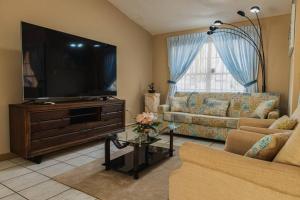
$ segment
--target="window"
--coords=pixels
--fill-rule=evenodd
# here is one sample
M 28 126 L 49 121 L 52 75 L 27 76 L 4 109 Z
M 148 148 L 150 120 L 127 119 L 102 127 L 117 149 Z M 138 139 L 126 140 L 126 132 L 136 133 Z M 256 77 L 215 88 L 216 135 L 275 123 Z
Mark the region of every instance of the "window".
M 212 41 L 210 41 L 205 44 L 199 52 L 188 71 L 180 80 L 177 84 L 178 91 L 197 92 L 244 92 L 244 87 L 237 82 L 232 76 L 227 69 L 220 57 Z

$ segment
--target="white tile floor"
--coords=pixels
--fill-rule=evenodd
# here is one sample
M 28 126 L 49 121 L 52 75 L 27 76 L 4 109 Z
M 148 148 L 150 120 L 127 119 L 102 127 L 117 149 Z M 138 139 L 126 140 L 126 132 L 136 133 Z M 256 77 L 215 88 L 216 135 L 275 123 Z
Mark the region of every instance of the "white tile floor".
M 9 160 L 0 162 L 0 200 L 95 200 L 95 198 L 57 182 L 52 179 L 53 177 L 64 173 L 75 168 L 96 160 L 96 159 L 104 157 L 104 142 L 98 142 L 85 145 L 72 149 L 46 156 L 41 164 L 36 164 L 21 158 L 16 158 Z M 174 145 L 180 146 L 185 142 L 190 141 L 218 149 L 224 149 L 224 144 L 209 140 L 180 137 L 175 136 L 174 141 Z M 163 134 L 162 139 L 168 140 L 169 136 Z M 118 150 L 111 144 L 112 151 Z

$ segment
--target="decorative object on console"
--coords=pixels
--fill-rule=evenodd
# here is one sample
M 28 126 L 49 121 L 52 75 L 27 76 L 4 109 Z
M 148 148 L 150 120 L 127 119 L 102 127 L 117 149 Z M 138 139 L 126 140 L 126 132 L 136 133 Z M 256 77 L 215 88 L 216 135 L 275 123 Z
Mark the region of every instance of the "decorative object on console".
M 156 113 L 158 112 L 158 108 L 160 104 L 160 94 L 158 93 L 149 93 L 145 94 L 145 112 L 151 112 Z
M 242 38 L 254 48 L 257 55 L 258 56 L 261 67 L 262 75 L 262 92 L 266 92 L 266 70 L 265 72 L 266 66 L 264 48 L 262 30 L 260 20 L 258 14 L 261 10 L 258 6 L 254 6 L 249 10 L 253 13 L 255 13 L 258 25 L 258 29 L 257 27 L 252 20 L 248 17 L 244 11 L 238 11 L 237 14 L 247 19 L 251 24 L 254 29 L 255 29 L 256 35 L 259 39 L 259 41 L 255 41 L 254 37 L 249 34 L 248 32 L 237 26 L 233 24 L 227 23 L 220 20 L 216 20 L 212 26 L 210 26 L 209 31 L 206 33 L 209 35 L 221 33 L 226 33 Z M 257 80 L 254 81 L 247 84 L 251 85 L 257 82 Z
M 148 92 L 151 93 L 155 93 L 156 92 L 155 87 L 153 81 L 152 83 L 148 85 Z

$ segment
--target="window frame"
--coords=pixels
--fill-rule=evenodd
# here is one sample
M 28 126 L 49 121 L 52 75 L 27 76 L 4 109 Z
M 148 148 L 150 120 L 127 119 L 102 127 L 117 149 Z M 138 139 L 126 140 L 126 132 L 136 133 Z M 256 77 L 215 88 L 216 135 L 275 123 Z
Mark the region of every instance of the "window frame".
M 217 51 L 212 40 L 213 39 L 209 39 L 202 47 L 188 70 L 183 76 L 177 83 L 177 92 L 215 92 L 219 93 L 226 92 L 245 92 L 245 88 L 236 81 L 232 76 L 226 67 Z M 214 61 L 214 64 L 218 63 L 222 67 L 221 72 L 217 72 L 217 66 L 213 67 L 213 59 L 218 59 L 218 61 Z M 216 85 L 212 86 L 214 76 L 215 81 L 217 77 L 221 77 L 220 81 L 217 81 L 220 86 L 218 89 Z M 224 90 L 224 84 L 232 85 L 234 86 L 234 89 L 230 89 L 228 88 Z M 200 85 L 200 88 L 191 87 L 193 85 Z M 205 81 L 204 88 L 201 88 L 201 84 Z M 224 77 L 228 80 L 224 83 Z M 199 81 L 193 84 L 192 81 Z M 205 60 L 204 62 L 200 62 L 200 60 Z M 188 84 L 190 88 L 186 88 Z M 200 69 L 196 68 L 200 67 Z

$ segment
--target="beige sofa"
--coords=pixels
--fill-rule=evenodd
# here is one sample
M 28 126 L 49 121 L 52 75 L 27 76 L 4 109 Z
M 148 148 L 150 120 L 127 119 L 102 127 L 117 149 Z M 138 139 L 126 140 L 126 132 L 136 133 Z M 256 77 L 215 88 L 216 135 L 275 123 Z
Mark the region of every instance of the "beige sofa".
M 275 119 L 279 117 L 279 107 L 280 97 L 278 94 L 268 93 L 251 93 L 253 94 L 245 93 L 193 93 L 179 92 L 174 96 L 180 97 L 184 96 L 188 97 L 187 107 L 189 112 L 188 113 L 182 112 L 170 112 L 170 105 L 163 105 L 159 106 L 158 113 L 159 119 L 162 123 L 161 129 L 166 128 L 170 122 L 175 122 L 181 126 L 176 131 L 176 132 L 183 135 L 193 136 L 224 141 L 225 141 L 230 130 L 239 128 L 240 118 L 246 118 L 250 117 L 260 103 L 267 100 L 275 100 L 276 104 L 273 111 L 269 112 L 267 116 L 268 119 Z M 205 98 L 211 98 L 221 100 L 226 100 L 230 102 L 226 117 L 203 115 L 197 114 Z
M 241 119 L 243 130 L 232 130 L 228 136 L 225 147 L 226 151 L 216 150 L 192 143 L 185 143 L 180 150 L 180 157 L 183 163 L 181 167 L 172 173 L 169 180 L 169 199 L 172 200 L 265 200 L 300 200 L 300 167 L 284 164 L 259 160 L 242 156 L 260 139 L 267 134 L 282 132 L 284 130 L 270 129 L 266 128 L 275 120 L 267 119 L 262 120 L 256 119 Z M 300 121 L 300 105 L 291 117 Z M 300 131 L 300 126 L 299 122 L 294 131 Z
M 169 199 L 172 200 L 300 200 L 300 167 L 277 163 L 253 159 L 236 154 L 219 150 L 212 149 L 198 144 L 190 143 L 185 143 L 180 150 L 180 157 L 183 163 L 181 167 L 170 175 L 169 182 Z M 247 149 L 253 141 L 249 143 L 243 143 Z M 242 154 L 245 150 L 240 149 Z

